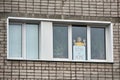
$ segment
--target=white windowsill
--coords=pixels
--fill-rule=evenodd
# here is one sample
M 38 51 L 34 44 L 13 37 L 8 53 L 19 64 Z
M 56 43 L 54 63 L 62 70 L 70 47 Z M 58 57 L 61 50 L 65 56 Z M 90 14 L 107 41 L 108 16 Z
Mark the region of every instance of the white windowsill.
M 79 62 L 83 63 L 81 62 L 85 63 L 83 62 L 88 63 L 115 63 L 113 61 L 99 60 L 83 60 L 77 61 L 79 60 L 75 60 L 61 59 L 57 59 L 49 60 L 45 59 L 47 60 L 41 59 L 19 59 L 7 58 L 7 60 L 18 61 L 23 61 L 23 60 L 27 61 L 25 60 L 30 61 L 46 61 L 51 62 L 49 61 L 58 62 Z

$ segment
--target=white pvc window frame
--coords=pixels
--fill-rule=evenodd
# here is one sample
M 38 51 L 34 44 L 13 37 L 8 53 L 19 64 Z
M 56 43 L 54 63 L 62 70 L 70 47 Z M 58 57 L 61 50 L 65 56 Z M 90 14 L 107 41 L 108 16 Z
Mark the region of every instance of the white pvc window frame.
M 9 25 L 8 23 L 7 26 L 7 58 L 10 59 L 27 59 L 26 54 L 27 56 L 26 49 L 26 27 L 24 27 L 28 24 L 26 23 L 13 23 L 15 22 L 9 24 L 15 25 L 18 25 L 16 24 L 21 25 L 21 29 L 22 27 L 21 31 L 22 37 L 21 36 L 22 39 L 21 40 L 22 44 L 21 42 L 22 49 L 21 47 L 22 51 L 21 49 L 21 55 L 23 56 L 19 57 L 9 57 Z M 40 31 L 40 23 L 36 25 L 38 25 L 38 31 Z M 40 52 L 38 52 L 38 55 L 39 55 Z M 40 40 L 40 36 L 39 36 L 39 40 Z M 39 46 L 40 44 L 38 40 Z M 38 58 L 39 59 L 40 56 L 38 56 Z M 39 50 L 41 49 L 39 48 L 38 46 Z M 41 34 L 37 34 L 39 35 L 40 35 Z
M 39 48 L 40 50 L 39 55 L 39 59 L 34 59 L 36 60 L 53 61 L 62 61 L 79 62 L 111 62 L 109 63 L 113 62 L 113 29 L 112 25 L 113 26 L 111 22 L 103 21 L 95 21 L 79 20 L 69 20 L 57 19 L 53 19 L 37 18 L 32 18 L 16 17 L 8 17 L 7 20 L 7 59 L 14 60 L 26 60 L 26 58 L 22 57 L 24 58 L 10 58 L 9 55 L 9 27 L 10 20 L 27 21 L 33 22 L 37 21 L 40 22 L 39 29 Z M 67 23 L 71 23 L 69 26 L 68 24 L 68 59 L 59 59 L 61 58 L 57 59 L 53 58 L 53 23 L 57 23 L 55 22 L 60 23 L 58 22 L 63 23 L 61 22 Z M 87 55 L 87 60 L 80 60 L 82 61 L 72 60 L 72 24 L 72 23 L 76 24 L 83 24 L 87 25 L 87 53 L 86 57 Z M 90 40 L 91 40 L 90 33 L 90 29 L 91 25 L 97 25 L 96 28 L 99 25 L 106 25 L 102 27 L 105 27 L 106 45 L 105 43 L 106 47 L 106 60 L 99 60 L 91 59 L 91 47 L 90 49 L 91 45 Z M 21 51 L 24 53 L 25 53 L 25 50 Z M 25 44 L 25 42 L 22 43 Z M 24 54 L 23 54 L 24 56 L 26 55 Z M 50 41 L 45 41 L 48 40 Z M 24 31 L 23 34 L 24 35 Z M 24 37 L 26 36 L 22 36 Z M 49 48 L 48 46 L 49 44 Z

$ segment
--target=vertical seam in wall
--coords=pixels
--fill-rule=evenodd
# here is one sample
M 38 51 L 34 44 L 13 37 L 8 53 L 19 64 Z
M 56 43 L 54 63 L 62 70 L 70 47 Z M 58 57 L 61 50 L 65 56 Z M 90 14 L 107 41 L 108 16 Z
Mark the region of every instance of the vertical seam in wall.
M 97 16 L 97 0 L 95 1 L 96 5 L 96 11 L 95 16 Z
M 27 15 L 27 0 L 25 0 L 25 12 Z
M 104 73 L 105 77 L 104 75 L 105 80 L 106 80 L 106 67 L 104 62 Z
M 5 80 L 5 57 L 4 55 L 3 60 L 4 61 L 3 64 L 4 62 L 3 67 L 3 80 Z M 4 36 L 4 40 L 5 42 L 5 38 Z M 2 23 L 5 24 L 5 23 L 6 22 Z M 4 52 L 5 54 L 5 49 Z M 5 26 L 4 25 L 4 27 L 5 27 Z
M 70 65 L 70 80 L 72 75 L 71 74 L 71 62 Z
M 63 80 L 64 80 L 64 61 L 63 63 Z
M 47 17 L 48 19 L 49 7 L 49 0 L 47 0 Z
M 27 80 L 27 59 L 26 61 L 26 80 Z
M 57 80 L 57 62 L 55 62 L 55 66 L 56 70 L 55 75 L 56 80 Z
M 11 0 L 11 12 L 13 12 L 13 1 Z
M 90 64 L 90 80 L 91 80 L 91 62 Z
M 107 79 L 106 76 L 107 78 L 106 73 L 106 64 L 104 64 L 105 72 L 105 80 Z
M 81 0 L 81 15 L 83 15 L 83 9 L 82 4 L 83 6 L 83 1 Z
M 119 76 L 120 74 L 120 47 L 119 49 Z M 120 26 L 120 22 L 118 25 L 118 28 Z M 119 40 L 120 42 L 120 38 L 119 36 Z M 120 28 L 118 29 L 119 31 Z M 120 32 L 119 35 L 120 37 Z M 120 75 L 119 78 L 120 80 Z M 119 44 L 120 44 L 120 43 L 119 42 Z
M 56 0 L 55 1 L 54 12 L 55 16 L 56 14 L 56 3 L 57 5 Z
M 32 16 L 34 16 L 34 0 L 32 0 L 31 4 L 32 2 Z
M 70 16 L 70 0 L 68 0 L 68 16 Z
M 120 23 L 118 23 L 118 33 L 119 37 L 118 35 L 118 41 L 119 47 L 118 47 L 119 59 L 119 76 L 120 74 L 120 32 L 119 31 L 120 27 L 119 29 L 120 24 L 119 26 Z M 118 20 L 120 20 L 119 15 L 119 8 L 120 4 L 119 6 L 119 0 L 117 0 L 117 10 Z M 119 78 L 120 80 L 120 75 Z
M 104 6 L 104 0 L 103 1 L 103 17 L 105 17 L 104 12 L 105 7 Z
M 42 62 L 41 64 L 41 80 L 42 80 Z
M 112 7 L 111 2 L 112 4 L 111 0 L 110 1 L 110 17 L 112 17 L 111 10 L 111 5 Z
M 11 80 L 12 78 L 12 72 L 13 62 L 11 60 Z
M 20 9 L 19 2 L 21 1 L 18 0 L 18 11 L 20 14 L 20 10 L 19 7 Z
M 49 67 L 50 62 L 48 62 L 48 80 L 50 80 L 50 65 Z
M 34 75 L 34 80 L 35 80 L 35 61 L 33 61 L 33 65 L 34 73 L 33 71 Z
M 6 0 L 3 0 L 3 7 L 4 9 L 3 9 L 5 13 L 5 1 Z
M 19 70 L 18 80 L 20 80 L 20 60 L 18 64 Z
M 11 13 L 12 11 L 12 0 L 11 1 L 11 5 L 10 3 L 11 7 Z
M 90 64 L 90 80 L 91 80 L 91 62 Z
M 77 78 L 76 73 L 77 75 L 76 70 L 76 61 L 75 63 L 75 79 L 77 80 Z
M 113 76 L 113 63 L 112 66 L 112 80 L 114 79 Z
M 75 4 L 76 0 L 74 0 L 74 17 L 75 15 Z M 76 63 L 75 64 L 76 66 Z
M 119 47 L 119 76 L 120 74 L 120 45 Z M 120 44 L 120 32 L 119 34 L 119 46 Z M 120 30 L 119 25 L 120 27 L 120 22 L 118 26 L 119 29 L 117 30 Z M 120 80 L 120 75 L 119 78 Z
M 102 16 L 104 16 L 104 3 L 103 2 L 105 1 L 102 1 L 102 8 L 103 8 L 102 12 Z
M 118 23 L 118 34 L 119 34 L 118 41 L 119 39 L 118 44 L 120 45 L 120 35 L 120 31 L 119 33 L 120 28 L 119 25 L 120 27 L 120 23 Z M 120 7 L 119 2 L 120 4 L 119 0 L 118 0 L 117 5 L 118 9 L 117 7 L 118 11 L 117 9 L 118 15 L 119 20 L 120 22 L 119 14 L 120 16 L 119 11 L 119 5 Z M 119 76 L 120 74 L 120 46 L 119 47 L 118 51 L 119 49 L 118 53 L 119 51 Z M 120 80 L 120 76 L 119 77 Z
M 40 1 L 40 9 L 39 7 L 40 12 L 39 12 L 41 15 L 41 0 Z
M 4 80 L 4 75 L 5 71 L 4 67 L 5 69 L 5 59 L 3 59 L 3 67 L 2 65 L 3 73 L 3 78 L 2 76 L 3 80 Z
M 48 80 L 49 78 L 49 62 L 46 62 L 46 64 L 47 64 L 45 69 L 47 74 L 46 75 Z
M 98 68 L 98 62 L 97 65 L 97 80 L 99 80 Z
M 63 18 L 64 13 L 63 15 L 64 11 L 63 13 L 64 9 L 63 9 L 65 1 L 65 0 L 62 0 L 61 7 L 62 15 L 61 17 L 63 20 L 64 16 Z
M 90 17 L 90 0 L 88 2 L 88 14 Z
M 76 73 L 77 69 L 76 62 L 75 63 L 75 79 L 77 80 L 77 71 Z
M 84 65 L 85 63 L 82 64 L 83 74 L 83 80 L 85 80 L 84 77 Z
M 117 15 L 119 19 L 119 5 L 120 7 L 119 2 L 120 4 L 119 0 L 117 0 Z
M 52 15 L 55 15 L 55 10 L 56 0 L 54 0 L 54 5 L 53 10 L 54 8 L 54 14 Z

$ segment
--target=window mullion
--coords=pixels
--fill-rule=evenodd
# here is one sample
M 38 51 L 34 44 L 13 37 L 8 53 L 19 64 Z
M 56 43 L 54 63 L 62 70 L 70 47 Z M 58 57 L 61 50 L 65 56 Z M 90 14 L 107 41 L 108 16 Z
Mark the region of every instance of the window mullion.
M 91 60 L 91 39 L 90 34 L 91 36 L 90 27 L 91 26 L 87 26 L 87 60 Z
M 71 59 L 72 61 L 72 25 L 69 25 L 68 28 L 68 55 L 70 56 L 68 56 L 70 61 Z
M 53 58 L 53 35 L 52 37 L 53 32 L 53 28 L 52 25 L 53 27 L 52 22 L 49 22 L 41 21 L 41 52 L 40 59 L 45 60 L 45 59 L 48 60 L 52 60 Z
M 40 59 L 41 53 L 41 23 L 39 23 L 38 30 L 38 44 L 39 42 L 38 48 L 39 46 L 38 51 L 38 59 Z
M 9 47 L 10 49 L 9 45 L 10 41 L 9 40 L 9 35 L 10 37 L 9 32 L 9 28 L 10 22 L 9 24 L 9 19 L 7 19 L 7 58 L 11 57 L 10 56 Z
M 26 59 L 26 29 L 25 24 L 26 23 L 22 24 L 22 58 Z

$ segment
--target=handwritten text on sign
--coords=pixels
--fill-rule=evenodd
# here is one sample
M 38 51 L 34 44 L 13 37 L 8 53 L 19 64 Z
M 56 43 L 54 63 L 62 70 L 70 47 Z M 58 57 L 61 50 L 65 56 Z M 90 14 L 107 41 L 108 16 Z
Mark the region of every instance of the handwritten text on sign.
M 85 50 L 85 46 L 73 46 L 73 60 L 85 60 L 86 56 Z

